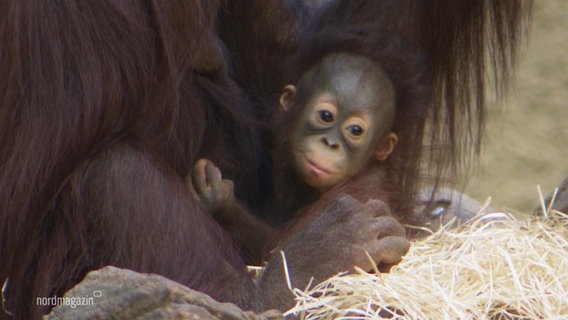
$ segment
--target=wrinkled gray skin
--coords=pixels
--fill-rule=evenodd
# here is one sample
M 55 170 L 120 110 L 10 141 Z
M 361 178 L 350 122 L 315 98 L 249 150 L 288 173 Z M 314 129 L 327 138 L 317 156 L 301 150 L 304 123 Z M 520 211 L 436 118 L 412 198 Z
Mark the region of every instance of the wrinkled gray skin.
M 447 225 L 452 222 L 452 219 L 456 218 L 452 225 L 465 222 L 469 220 L 478 214 L 489 213 L 492 209 L 488 207 L 484 208 L 482 203 L 454 189 L 445 187 L 438 188 L 432 200 L 433 187 L 424 187 L 421 192 L 419 203 L 415 208 L 413 216 L 406 222 L 409 224 L 428 228 L 433 231 L 437 230 L 443 225 Z M 410 229 L 408 232 L 408 237 L 420 237 L 428 233 Z
M 558 188 L 557 194 L 554 198 L 554 201 L 550 209 L 565 213 L 568 213 L 568 175 L 560 184 L 557 188 Z M 550 207 L 550 203 L 554 195 L 554 190 L 548 194 L 544 200 L 546 208 Z M 541 203 L 533 210 L 537 213 L 542 213 L 543 209 Z
M 482 203 L 456 190 L 449 188 L 439 188 L 433 198 L 433 202 L 429 203 L 433 189 L 432 187 L 427 187 L 422 190 L 420 197 L 419 204 L 415 209 L 413 216 L 404 222 L 412 225 L 423 226 L 433 231 L 438 230 L 441 225 L 447 225 L 453 218 L 457 218 L 453 224 L 466 222 L 476 215 L 491 212 L 492 208 L 488 207 L 484 208 Z M 559 184 L 557 193 L 552 204 L 554 192 L 553 190 L 545 197 L 544 201 L 546 208 L 550 207 L 550 210 L 554 210 L 568 214 L 568 176 Z M 425 232 L 421 232 L 417 230 L 408 230 L 407 235 L 410 237 L 418 237 L 428 234 Z M 535 214 L 543 214 L 542 204 L 538 204 L 534 210 Z

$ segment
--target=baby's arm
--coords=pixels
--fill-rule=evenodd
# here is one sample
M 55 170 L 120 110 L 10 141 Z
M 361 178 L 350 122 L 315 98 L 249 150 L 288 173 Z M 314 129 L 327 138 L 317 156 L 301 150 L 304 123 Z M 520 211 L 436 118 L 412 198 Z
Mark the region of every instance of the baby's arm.
M 194 167 L 191 176 L 190 187 L 195 198 L 201 205 L 204 211 L 212 215 L 215 219 L 231 236 L 244 253 L 251 261 L 246 262 L 261 262 L 262 250 L 266 244 L 270 242 L 274 233 L 272 229 L 263 221 L 249 212 L 244 205 L 235 199 L 232 180 L 223 179 L 220 170 L 210 160 L 204 159 L 199 159 Z

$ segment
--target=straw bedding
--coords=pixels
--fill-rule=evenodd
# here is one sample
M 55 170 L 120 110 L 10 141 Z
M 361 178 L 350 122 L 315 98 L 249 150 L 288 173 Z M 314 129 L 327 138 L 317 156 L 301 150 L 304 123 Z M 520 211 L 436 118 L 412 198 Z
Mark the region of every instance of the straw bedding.
M 414 241 L 409 252 L 400 264 L 394 267 L 389 274 L 369 274 L 363 271 L 349 275 L 342 274 L 305 290 L 293 289 L 298 303 L 287 313 L 296 315 L 303 319 L 568 319 L 568 215 L 558 212 L 550 212 L 541 217 L 529 217 L 522 219 L 506 213 L 494 213 L 477 217 L 469 223 L 452 229 L 442 229 L 426 238 Z

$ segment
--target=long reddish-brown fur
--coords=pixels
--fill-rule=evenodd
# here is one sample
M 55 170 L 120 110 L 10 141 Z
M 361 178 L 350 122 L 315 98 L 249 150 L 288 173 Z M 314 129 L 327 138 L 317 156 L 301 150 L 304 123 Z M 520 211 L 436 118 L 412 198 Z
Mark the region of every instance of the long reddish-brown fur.
M 89 271 L 110 264 L 139 271 L 159 273 L 222 300 L 234 301 L 244 307 L 259 309 L 256 288 L 244 273 L 242 259 L 222 228 L 197 208 L 184 181 L 196 158 L 207 157 L 217 164 L 225 176 L 235 181 L 237 196 L 254 208 L 260 208 L 269 186 L 270 163 L 267 159 L 267 148 L 255 121 L 269 119 L 274 110 L 264 102 L 272 101 L 287 78 L 283 61 L 298 48 L 301 29 L 329 23 L 342 26 L 372 23 L 383 32 L 402 33 L 412 49 L 423 53 L 433 100 L 428 113 L 433 131 L 428 137 L 421 126 L 412 141 L 401 150 L 405 173 L 399 186 L 415 185 L 419 178 L 418 164 L 411 158 L 427 137 L 440 151 L 431 158 L 443 168 L 455 167 L 469 148 L 478 146 L 477 130 L 483 125 L 483 79 L 487 66 L 484 48 L 491 47 L 499 65 L 495 74 L 508 74 L 526 5 L 519 1 L 425 1 L 337 1 L 338 5 L 313 6 L 313 12 L 323 12 L 315 18 L 299 0 L 277 1 L 146 1 L 0 0 L 0 282 L 8 281 L 4 307 L 18 319 L 37 318 L 50 308 L 35 305 L 35 297 L 61 295 Z M 401 131 L 410 126 L 400 121 Z
M 213 1 L 148 2 L 132 1 L 13 1 L 0 3 L 0 185 L 0 279 L 8 281 L 6 308 L 20 319 L 46 312 L 48 307 L 35 306 L 35 298 L 62 294 L 88 271 L 110 264 L 146 272 L 156 272 L 221 298 L 228 282 L 224 262 L 235 267 L 234 277 L 241 277 L 242 262 L 220 228 L 196 207 L 185 184 L 185 175 L 197 157 L 205 156 L 215 160 L 229 176 L 246 177 L 255 174 L 262 158 L 257 135 L 239 118 L 246 118 L 246 105 L 239 90 L 223 71 L 222 65 L 213 65 L 214 74 L 201 74 L 193 71 L 202 64 L 201 49 L 217 38 L 211 31 L 219 4 Z M 247 193 L 254 196 L 254 184 L 249 183 Z

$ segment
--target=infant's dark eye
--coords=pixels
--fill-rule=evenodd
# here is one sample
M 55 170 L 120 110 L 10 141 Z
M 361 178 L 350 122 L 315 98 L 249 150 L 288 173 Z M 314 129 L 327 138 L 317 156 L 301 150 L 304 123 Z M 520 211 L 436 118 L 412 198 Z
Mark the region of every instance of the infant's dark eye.
M 328 123 L 333 121 L 334 119 L 333 114 L 330 112 L 326 110 L 320 110 L 322 111 L 318 111 L 320 119 L 323 121 Z
M 358 136 L 362 135 L 364 131 L 363 128 L 357 125 L 354 125 L 349 127 L 349 131 L 350 131 L 352 135 L 357 136 Z

